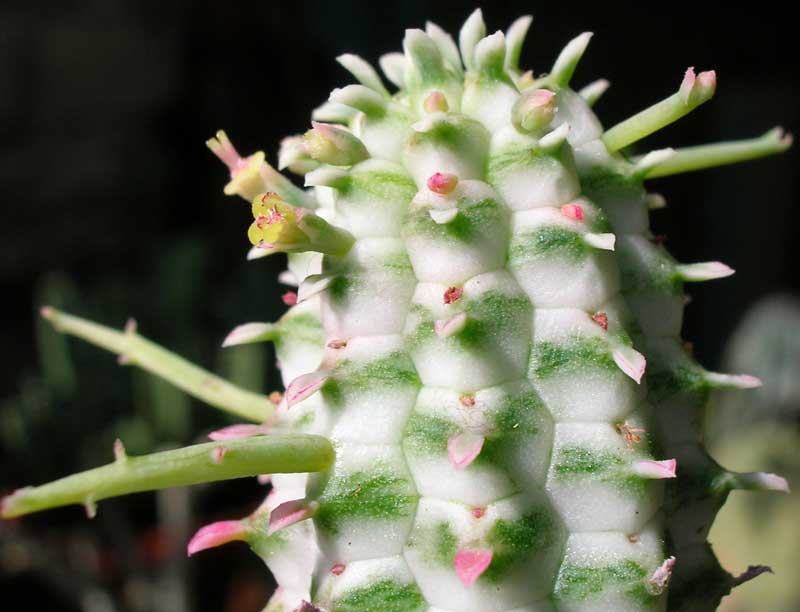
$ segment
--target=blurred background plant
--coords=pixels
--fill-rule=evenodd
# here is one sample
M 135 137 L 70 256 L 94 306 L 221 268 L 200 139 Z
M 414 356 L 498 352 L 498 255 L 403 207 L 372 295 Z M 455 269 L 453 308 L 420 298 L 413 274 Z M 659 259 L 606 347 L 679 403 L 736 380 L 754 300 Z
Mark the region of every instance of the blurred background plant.
M 136 316 L 141 333 L 249 388 L 268 391 L 278 383 L 271 349 L 260 345 L 219 350 L 220 339 L 238 322 L 275 319 L 283 309 L 276 277 L 283 263 L 277 258 L 246 264 L 248 208 L 220 194 L 225 172 L 205 149 L 202 141 L 223 126 L 246 153 L 263 147 L 274 163 L 279 139 L 307 128 L 310 109 L 350 79 L 333 58 L 349 50 L 370 60 L 399 47 L 404 28 L 433 20 L 452 32 L 479 2 L 383 1 L 232 2 L 40 1 L 7 0 L 0 5 L 0 269 L 4 310 L 0 328 L 0 491 L 48 480 L 111 460 L 113 439 L 121 437 L 132 454 L 190 443 L 224 422 L 224 416 L 94 348 L 59 336 L 37 321 L 38 307 L 47 303 L 113 326 Z M 798 147 L 787 154 L 733 169 L 725 168 L 653 182 L 671 205 L 653 218 L 671 251 L 684 261 L 719 259 L 738 269 L 734 279 L 693 288 L 684 334 L 706 366 L 762 375 L 766 387 L 757 393 L 720 396 L 708 424 L 713 453 L 728 466 L 786 473 L 798 488 L 797 344 L 800 330 L 793 307 L 754 311 L 734 337 L 735 325 L 758 298 L 777 291 L 800 293 L 793 253 L 798 245 Z M 31 610 L 102 612 L 257 612 L 273 587 L 265 567 L 240 544 L 185 559 L 185 542 L 194 528 L 215 519 L 247 514 L 262 499 L 265 488 L 250 480 L 103 502 L 93 522 L 73 507 L 0 525 L 0 601 L 24 601 Z M 716 101 L 647 141 L 653 148 L 759 135 L 779 121 L 797 135 L 799 106 L 796 41 L 784 32 L 785 12 L 781 3 L 766 1 L 748 11 L 720 11 L 718 5 L 677 1 L 664 6 L 638 2 L 534 3 L 518 1 L 484 7 L 489 25 L 505 28 L 517 15 L 534 11 L 537 20 L 522 60 L 535 68 L 548 65 L 564 42 L 583 29 L 596 32 L 577 79 L 609 78 L 613 86 L 599 108 L 610 125 L 673 90 L 687 65 L 717 69 L 720 79 Z M 797 610 L 797 496 L 752 496 L 735 492 L 712 536 L 733 573 L 755 563 L 772 564 L 776 572 L 747 584 L 724 602 L 727 611 Z

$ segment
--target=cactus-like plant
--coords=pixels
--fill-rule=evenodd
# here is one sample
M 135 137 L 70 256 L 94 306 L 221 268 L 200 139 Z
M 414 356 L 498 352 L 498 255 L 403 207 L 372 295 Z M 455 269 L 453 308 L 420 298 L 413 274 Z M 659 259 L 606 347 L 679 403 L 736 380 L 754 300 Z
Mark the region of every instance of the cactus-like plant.
M 116 352 L 123 362 L 145 368 L 221 409 L 251 422 L 214 431 L 208 444 L 132 458 L 118 442 L 112 464 L 35 488 L 20 489 L 2 502 L 6 519 L 61 504 L 84 503 L 90 516 L 100 499 L 135 491 L 271 473 L 271 492 L 252 516 L 205 526 L 189 542 L 188 553 L 243 539 L 265 560 L 280 585 L 266 610 L 323 610 L 331 612 L 485 612 L 711 610 L 734 585 L 761 570 L 735 578 L 721 568 L 705 539 L 715 515 L 731 489 L 788 490 L 786 480 L 769 473 L 731 473 L 713 462 L 700 445 L 702 415 L 710 390 L 719 387 L 749 388 L 760 384 L 756 377 L 708 372 L 693 360 L 680 339 L 685 284 L 728 276 L 734 271 L 719 262 L 678 264 L 649 232 L 648 213 L 665 202 L 643 186 L 646 179 L 756 158 L 785 150 L 791 141 L 779 128 L 753 140 L 662 150 L 631 158 L 624 149 L 691 111 L 714 95 L 716 74 L 688 69 L 676 93 L 607 130 L 590 109 L 609 84 L 601 79 L 575 92 L 569 82 L 592 35 L 583 33 L 565 46 L 547 75 L 521 71 L 517 61 L 531 17 L 521 17 L 504 32 L 488 35 L 479 9 L 468 18 L 456 41 L 436 25 L 406 31 L 402 52 L 380 58 L 385 77 L 399 89 L 392 95 L 371 65 L 350 53 L 337 59 L 356 78 L 314 111 L 311 130 L 282 141 L 278 165 L 306 177 L 302 190 L 268 164 L 262 151 L 243 158 L 222 131 L 207 144 L 231 171 L 225 192 L 252 202 L 251 259 L 278 252 L 289 252 L 289 268 L 281 280 L 299 288 L 283 295 L 290 310 L 276 323 L 248 323 L 233 329 L 223 345 L 274 341 L 287 391 L 269 397 L 241 390 L 144 339 L 132 323 L 121 333 L 46 307 L 41 312 L 57 328 Z

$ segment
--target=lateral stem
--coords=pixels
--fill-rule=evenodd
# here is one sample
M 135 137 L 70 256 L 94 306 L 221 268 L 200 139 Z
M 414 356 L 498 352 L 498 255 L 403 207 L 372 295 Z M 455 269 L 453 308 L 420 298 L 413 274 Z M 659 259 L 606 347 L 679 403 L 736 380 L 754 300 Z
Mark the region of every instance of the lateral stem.
M 41 313 L 58 331 L 78 337 L 118 355 L 123 364 L 135 365 L 162 378 L 195 397 L 213 406 L 242 418 L 261 423 L 269 418 L 274 408 L 266 396 L 243 389 L 196 365 L 136 333 L 135 324 L 131 321 L 123 332 L 59 311 L 51 307 L 43 307 Z

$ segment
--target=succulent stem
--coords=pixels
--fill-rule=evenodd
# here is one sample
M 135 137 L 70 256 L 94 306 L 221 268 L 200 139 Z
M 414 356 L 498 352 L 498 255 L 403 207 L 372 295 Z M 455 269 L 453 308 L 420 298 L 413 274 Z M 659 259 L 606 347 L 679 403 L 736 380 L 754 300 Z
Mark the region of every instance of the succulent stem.
M 654 166 L 647 174 L 647 178 L 654 178 L 667 176 L 752 160 L 786 151 L 792 145 L 792 137 L 780 128 L 774 128 L 765 134 L 756 138 L 675 149 L 672 157 Z
M 612 127 L 603 134 L 603 140 L 610 152 L 617 151 L 653 133 L 686 115 L 699 105 L 707 101 L 713 96 L 716 85 L 716 77 L 713 71 L 703 72 L 696 76 L 693 69 L 689 68 L 679 89 L 676 93 Z
M 138 492 L 252 476 L 264 473 L 292 473 L 321 471 L 333 462 L 334 449 L 325 437 L 299 434 L 278 434 L 207 443 L 131 458 L 119 452 L 114 462 L 106 465 L 66 477 L 41 486 L 24 488 L 3 499 L 0 511 L 2 518 L 13 518 L 45 509 L 74 504 L 84 504 L 89 514 L 93 513 L 95 503 L 103 499 Z
M 266 396 L 242 389 L 195 365 L 138 334 L 134 320 L 130 320 L 123 332 L 68 314 L 47 306 L 41 309 L 42 316 L 50 322 L 57 331 L 75 336 L 119 355 L 120 363 L 138 366 L 162 378 L 195 397 L 215 407 L 243 418 L 257 422 L 263 422 L 271 415 L 274 407 Z

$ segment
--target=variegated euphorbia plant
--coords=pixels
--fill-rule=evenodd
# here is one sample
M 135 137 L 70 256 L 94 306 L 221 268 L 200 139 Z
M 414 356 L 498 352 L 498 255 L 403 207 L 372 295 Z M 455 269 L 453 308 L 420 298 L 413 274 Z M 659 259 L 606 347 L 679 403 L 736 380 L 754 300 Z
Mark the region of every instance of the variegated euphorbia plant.
M 289 309 L 277 323 L 248 323 L 232 330 L 223 345 L 274 341 L 287 391 L 269 396 L 243 391 L 138 336 L 133 323 L 121 333 L 45 307 L 41 313 L 58 329 L 103 346 L 219 408 L 251 422 L 214 431 L 208 444 L 132 458 L 118 442 L 113 464 L 6 497 L 1 511 L 8 518 L 63 504 L 82 503 L 92 515 L 96 502 L 109 496 L 169 486 L 270 474 L 270 493 L 252 516 L 205 526 L 189 542 L 188 553 L 243 539 L 267 562 L 279 585 L 267 611 L 320 610 L 331 612 L 486 612 L 712 610 L 732 586 L 763 571 L 758 566 L 736 579 L 721 568 L 705 538 L 716 513 L 732 489 L 788 490 L 785 479 L 767 473 L 732 473 L 715 464 L 701 446 L 701 420 L 709 392 L 718 387 L 751 388 L 761 383 L 753 376 L 710 373 L 693 360 L 680 338 L 685 284 L 728 276 L 734 271 L 720 262 L 677 263 L 649 231 L 648 212 L 665 206 L 664 198 L 646 191 L 645 180 L 783 152 L 791 142 L 778 128 L 757 139 L 627 155 L 625 149 L 712 98 L 716 73 L 687 70 L 676 93 L 607 130 L 590 109 L 609 85 L 600 79 L 575 92 L 569 83 L 591 36 L 585 32 L 567 44 L 548 73 L 534 74 L 517 66 L 530 16 L 488 37 L 480 10 L 473 12 L 455 41 L 435 24 L 406 31 L 402 53 L 389 53 L 379 60 L 393 95 L 370 64 L 350 53 L 337 58 L 358 82 L 336 90 L 313 113 L 312 129 L 282 141 L 278 166 L 304 176 L 304 190 L 272 168 L 261 151 L 243 158 L 222 131 L 207 144 L 231 171 L 225 192 L 252 202 L 251 259 L 278 252 L 290 253 L 282 281 L 298 288 L 282 296 Z

